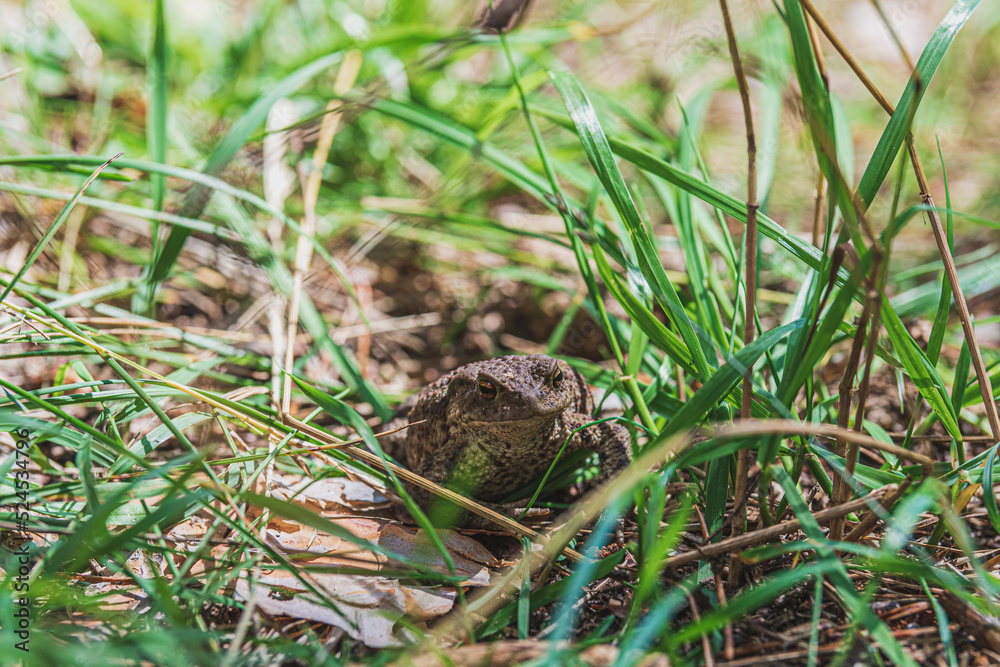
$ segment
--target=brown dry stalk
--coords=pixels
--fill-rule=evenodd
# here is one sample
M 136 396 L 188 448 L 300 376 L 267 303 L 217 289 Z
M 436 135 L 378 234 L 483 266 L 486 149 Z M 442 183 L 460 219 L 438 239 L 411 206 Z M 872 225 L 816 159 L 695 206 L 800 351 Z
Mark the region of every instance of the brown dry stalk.
M 727 37 L 730 55 L 742 102 L 747 139 L 748 167 L 747 199 L 746 203 L 747 219 L 744 236 L 746 265 L 745 284 L 744 346 L 751 345 L 755 336 L 755 320 L 757 256 L 757 188 L 756 146 L 748 84 L 739 52 L 727 0 L 719 0 Z M 734 515 L 732 519 L 732 535 L 737 535 L 745 531 L 746 515 L 746 503 L 742 501 L 748 492 L 750 466 L 752 462 L 752 451 L 742 449 L 737 455 L 737 467 L 734 486 Z M 741 420 L 749 420 L 752 414 L 753 394 L 753 363 L 744 372 L 742 387 Z M 741 564 L 734 560 L 730 565 L 728 585 L 736 587 L 741 576 Z
M 812 237 L 812 246 L 819 248 L 820 233 L 825 226 L 823 211 L 823 204 L 826 187 L 826 181 L 822 170 L 818 170 L 818 174 L 814 201 Z
M 822 49 L 820 47 L 819 37 L 816 31 L 816 27 L 812 20 L 807 16 L 805 21 L 815 56 L 816 65 L 825 89 L 829 92 L 829 77 L 825 59 Z
M 302 288 L 305 276 L 311 263 L 316 222 L 315 207 L 321 182 L 322 170 L 327 161 L 329 152 L 340 121 L 340 114 L 335 112 L 342 104 L 341 99 L 333 99 L 327 106 L 321 124 L 317 146 L 313 154 L 312 169 L 308 176 L 303 195 L 305 214 L 297 242 L 293 282 L 288 302 L 287 329 L 283 342 L 285 346 L 284 369 L 294 368 L 296 332 L 298 328 Z M 340 96 L 346 94 L 353 86 L 360 69 L 362 58 L 360 51 L 350 50 L 344 56 L 334 86 L 334 94 Z M 284 416 L 290 413 L 292 380 L 290 373 L 284 372 L 282 378 L 279 415 Z M 281 299 L 274 302 L 275 340 L 279 341 Z M 275 459 L 271 459 L 265 474 L 264 494 L 271 495 L 271 478 Z M 279 445 L 280 437 L 270 436 L 268 440 L 271 452 Z M 263 540 L 267 522 L 266 518 L 262 523 L 261 536 Z M 272 351 L 274 358 L 278 358 L 278 348 Z M 277 377 L 273 382 L 277 389 Z
M 848 431 L 854 382 L 860 362 L 860 356 L 864 345 L 865 333 L 871 313 L 871 299 L 866 299 L 853 341 L 850 354 L 839 385 L 839 392 L 837 420 L 838 427 L 843 430 Z M 835 504 L 843 503 L 851 493 L 842 475 L 834 475 L 831 501 Z M 830 538 L 837 541 L 842 537 L 843 523 L 841 518 L 832 521 L 830 529 Z M 848 448 L 847 441 L 841 437 L 836 440 L 834 451 L 838 456 L 848 457 Z
M 731 625 L 727 623 L 724 627 L 724 651 L 727 659 L 732 659 L 735 651 L 735 644 Z M 716 592 L 719 598 L 720 608 L 725 608 L 727 604 L 726 588 L 722 580 L 721 574 L 717 571 L 713 571 L 713 578 L 716 588 Z M 696 514 L 701 532 L 703 541 L 708 542 L 712 539 L 701 508 L 696 505 L 693 508 Z M 706 652 L 706 667 L 707 667 L 710 654 Z M 697 613 L 695 612 L 695 620 L 698 621 Z M 703 641 L 707 638 L 703 635 Z M 734 512 L 738 511 L 734 507 Z
M 971 362 L 977 377 L 994 442 L 1000 437 L 1000 416 L 992 396 L 992 389 L 972 325 L 970 313 L 958 279 L 954 259 L 948 246 L 946 236 L 931 195 L 929 185 L 916 149 L 912 133 L 908 133 L 907 146 L 912 167 L 918 182 L 921 200 L 928 208 L 926 213 L 938 247 L 962 327 L 964 336 L 972 358 Z M 890 116 L 896 111 L 893 106 L 866 74 L 809 0 L 800 0 L 803 7 L 872 96 Z
M 888 435 L 895 440 L 905 440 L 908 436 L 910 440 L 930 442 L 949 443 L 953 438 L 949 435 L 925 434 L 914 434 L 910 435 L 905 432 L 889 432 Z M 992 437 L 988 435 L 970 435 L 963 437 L 963 441 L 967 443 L 972 442 L 981 442 L 983 443 L 992 442 Z
M 910 131 L 906 138 L 911 165 L 918 182 L 921 200 L 927 208 L 925 212 L 935 238 L 962 328 L 965 341 L 970 353 L 972 366 L 975 371 L 991 432 L 992 442 L 1000 441 L 1000 421 L 990 380 L 979 348 L 967 303 L 958 278 L 956 266 L 939 216 L 936 209 L 927 179 L 917 152 L 913 135 Z M 809 0 L 800 0 L 804 9 L 812 17 L 834 47 L 884 110 L 891 116 L 895 111 L 893 106 L 864 72 Z M 962 511 L 981 486 L 980 484 L 969 484 L 955 500 L 956 511 Z
M 716 667 L 713 653 L 711 649 L 711 644 L 707 632 L 703 632 L 701 636 L 702 650 L 705 667 Z M 701 617 L 697 601 L 689 591 L 686 596 L 692 613 L 692 620 L 696 623 L 701 622 Z M 716 581 L 720 578 L 716 575 Z
M 849 363 L 840 383 L 840 404 L 838 408 L 838 424 L 845 429 L 850 421 L 851 389 L 858 370 L 859 359 L 857 355 L 865 348 L 865 368 L 858 394 L 858 400 L 853 431 L 858 432 L 862 430 L 864 412 L 870 388 L 871 371 L 880 323 L 881 298 L 884 274 L 882 270 L 883 256 L 881 245 L 876 242 L 871 249 L 872 257 L 871 271 L 867 283 L 866 297 L 862 315 L 857 325 Z M 852 477 L 857 463 L 859 445 L 855 441 L 849 444 L 839 439 L 836 452 L 845 458 L 845 470 L 843 475 L 837 475 L 833 481 L 833 504 L 844 503 L 852 495 L 847 480 Z M 843 519 L 836 519 L 831 523 L 830 536 L 832 540 L 840 540 L 843 529 Z M 865 344 L 867 329 L 867 346 Z
M 914 71 L 916 67 L 914 62 L 904 46 L 892 24 L 889 20 L 880 4 L 879 0 L 870 0 L 878 13 L 885 27 L 890 34 L 910 72 Z
M 872 304 L 872 313 L 865 352 L 865 369 L 859 388 L 857 405 L 854 424 L 854 430 L 859 433 L 863 426 L 864 415 L 871 384 L 871 373 L 880 327 L 881 295 L 884 291 L 886 273 L 883 269 L 883 257 L 881 248 L 877 247 L 872 249 L 873 257 L 871 274 L 874 285 L 868 292 L 866 302 Z M 845 469 L 848 476 L 853 475 L 857 459 L 857 445 L 852 445 L 849 449 L 848 457 L 845 465 Z
M 715 543 L 705 545 L 693 550 L 666 559 L 663 563 L 664 568 L 675 568 L 701 559 L 705 559 L 727 554 L 733 554 L 748 547 L 777 538 L 782 535 L 800 529 L 801 523 L 798 518 L 787 521 Z M 823 524 L 861 509 L 891 493 L 895 493 L 899 489 L 895 483 L 875 490 L 863 497 L 827 509 L 812 513 L 813 518 L 818 524 Z
M 713 437 L 720 440 L 751 436 L 779 435 L 788 436 L 798 435 L 827 437 L 835 439 L 841 438 L 850 443 L 855 442 L 862 446 L 893 454 L 898 457 L 921 466 L 924 477 L 934 476 L 934 460 L 928 457 L 890 443 L 885 443 L 865 434 L 822 423 L 800 422 L 792 420 L 747 421 L 713 430 L 707 429 L 708 433 Z

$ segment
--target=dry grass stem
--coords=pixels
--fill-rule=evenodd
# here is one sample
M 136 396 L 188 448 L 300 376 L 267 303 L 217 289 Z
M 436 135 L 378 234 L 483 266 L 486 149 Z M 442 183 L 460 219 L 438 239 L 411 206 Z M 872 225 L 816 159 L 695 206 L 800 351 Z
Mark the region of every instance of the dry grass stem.
M 719 542 L 705 545 L 694 550 L 673 556 L 664 561 L 664 568 L 674 568 L 703 559 L 708 559 L 726 554 L 733 554 L 748 547 L 778 538 L 785 534 L 798 530 L 801 525 L 800 519 L 793 519 L 735 537 L 725 539 Z M 854 512 L 882 499 L 885 495 L 896 492 L 899 486 L 892 484 L 875 490 L 865 496 L 830 508 L 812 513 L 813 519 L 821 525 Z
M 757 192 L 756 141 L 753 124 L 753 118 L 748 85 L 738 47 L 727 0 L 719 0 L 726 32 L 730 55 L 741 98 L 747 142 L 748 168 L 746 209 L 747 221 L 744 235 L 745 243 L 744 248 L 746 264 L 745 281 L 744 346 L 750 345 L 755 337 L 757 254 Z M 742 449 L 737 455 L 737 465 L 734 488 L 734 514 L 731 524 L 732 535 L 738 535 L 746 529 L 746 503 L 741 501 L 748 492 L 750 467 L 752 462 L 752 451 Z M 751 419 L 753 400 L 753 363 L 744 372 L 742 387 L 741 420 Z M 741 563 L 731 561 L 729 585 L 734 587 L 738 585 L 741 575 Z

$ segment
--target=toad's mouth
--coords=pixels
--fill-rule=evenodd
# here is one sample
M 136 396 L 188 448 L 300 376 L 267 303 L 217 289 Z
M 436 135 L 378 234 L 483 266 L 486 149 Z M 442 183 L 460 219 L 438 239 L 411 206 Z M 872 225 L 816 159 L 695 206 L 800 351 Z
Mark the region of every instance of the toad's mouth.
M 569 406 L 555 406 L 549 409 L 543 410 L 536 410 L 527 415 L 522 416 L 506 415 L 498 415 L 486 417 L 479 417 L 465 420 L 467 424 L 516 424 L 556 417 L 567 410 Z
M 486 419 L 467 420 L 466 424 L 511 424 L 511 425 L 540 420 L 545 418 L 555 416 L 559 412 L 555 412 L 547 415 L 536 415 L 529 417 L 520 418 Z

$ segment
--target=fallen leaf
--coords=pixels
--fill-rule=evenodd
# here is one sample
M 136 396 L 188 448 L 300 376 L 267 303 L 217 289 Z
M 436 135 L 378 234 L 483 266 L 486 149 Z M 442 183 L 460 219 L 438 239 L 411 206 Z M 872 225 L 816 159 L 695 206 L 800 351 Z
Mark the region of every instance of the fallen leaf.
M 405 628 L 396 629 L 397 622 L 405 616 L 409 621 L 419 623 L 441 616 L 452 608 L 456 594 L 453 589 L 425 590 L 403 586 L 397 580 L 383 577 L 319 573 L 310 575 L 310 579 L 326 596 L 329 604 L 324 604 L 307 591 L 302 582 L 288 572 L 275 571 L 260 578 L 254 588 L 256 603 L 264 612 L 272 615 L 306 619 L 330 624 L 342 629 L 353 638 L 372 648 L 399 646 L 416 639 L 413 633 Z M 251 586 L 244 573 L 236 584 L 236 594 L 249 601 Z
M 383 527 L 378 539 L 378 545 L 408 561 L 419 563 L 443 574 L 449 574 L 449 568 L 438 550 L 422 531 L 414 532 L 395 524 L 388 524 Z M 481 545 L 473 540 L 452 531 L 441 530 L 437 533 L 448 549 L 457 572 L 467 578 L 462 585 L 482 586 L 490 584 L 490 573 L 485 565 L 498 566 L 496 559 Z

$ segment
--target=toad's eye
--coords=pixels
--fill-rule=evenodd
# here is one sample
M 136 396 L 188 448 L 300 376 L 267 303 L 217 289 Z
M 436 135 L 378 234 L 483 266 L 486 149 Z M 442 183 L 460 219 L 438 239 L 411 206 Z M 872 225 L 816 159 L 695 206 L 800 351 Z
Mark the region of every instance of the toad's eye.
M 557 367 L 555 372 L 552 377 L 551 382 L 553 388 L 558 389 L 563 381 L 564 377 L 563 371 Z
M 496 398 L 498 392 L 495 384 L 487 379 L 479 378 L 476 384 L 476 388 L 479 395 L 483 398 L 488 400 L 492 400 Z

